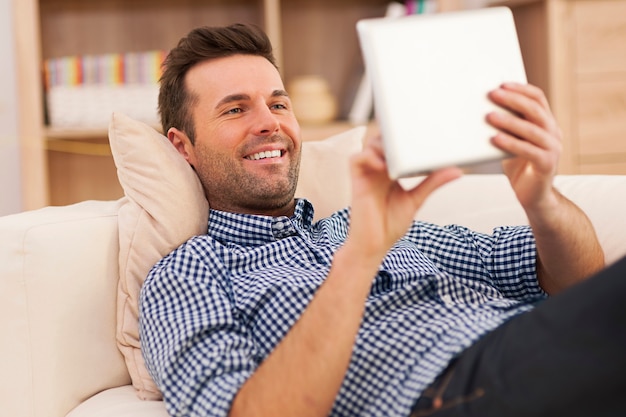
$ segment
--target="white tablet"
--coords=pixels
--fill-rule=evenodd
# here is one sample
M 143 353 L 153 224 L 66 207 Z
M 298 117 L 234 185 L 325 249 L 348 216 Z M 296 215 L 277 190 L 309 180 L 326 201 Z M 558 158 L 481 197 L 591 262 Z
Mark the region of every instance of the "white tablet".
M 496 130 L 485 121 L 487 113 L 497 108 L 487 97 L 487 93 L 507 81 L 526 83 L 526 76 L 512 13 L 508 7 L 494 7 L 453 12 L 413 15 L 397 18 L 380 18 L 360 20 L 357 24 L 357 30 L 369 79 L 372 83 L 375 113 L 381 132 L 390 177 L 395 179 L 425 173 L 441 167 L 471 165 L 503 158 L 505 154 L 489 143 Z

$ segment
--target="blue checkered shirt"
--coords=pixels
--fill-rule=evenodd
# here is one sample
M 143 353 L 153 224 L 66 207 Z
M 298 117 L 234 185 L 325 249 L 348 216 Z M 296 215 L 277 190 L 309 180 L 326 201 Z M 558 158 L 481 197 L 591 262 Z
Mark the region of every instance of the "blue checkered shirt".
M 162 391 L 169 413 L 174 416 L 226 416 L 235 394 L 296 322 L 328 274 L 334 254 L 344 241 L 348 232 L 349 212 L 348 208 L 313 224 L 313 207 L 307 200 L 298 200 L 294 216 L 277 218 L 210 211 L 209 234 L 193 238 L 156 264 L 147 278 L 142 291 L 140 328 L 142 347 L 149 371 Z M 349 367 L 330 416 L 407 416 L 418 397 L 455 356 L 483 335 L 512 317 L 528 310 L 546 295 L 538 285 L 535 270 L 535 243 L 529 227 L 499 227 L 490 235 L 479 234 L 455 225 L 443 227 L 416 221 L 405 236 L 390 250 L 373 282 Z

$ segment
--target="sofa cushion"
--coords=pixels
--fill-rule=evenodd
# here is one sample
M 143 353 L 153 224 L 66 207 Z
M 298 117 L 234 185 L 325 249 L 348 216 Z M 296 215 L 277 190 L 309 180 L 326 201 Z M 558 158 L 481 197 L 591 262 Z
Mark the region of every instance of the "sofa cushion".
M 490 233 L 496 226 L 528 224 L 528 220 L 505 175 L 467 175 L 448 184 L 436 191 L 426 202 L 420 211 L 416 214 L 416 218 L 441 224 L 456 223 L 480 232 Z M 623 240 L 626 235 L 626 222 L 620 220 L 626 211 L 626 198 L 620 190 L 626 190 L 626 175 L 558 175 L 554 181 L 555 187 L 564 195 L 578 205 L 586 214 L 593 224 L 605 254 L 606 263 L 610 264 L 626 255 L 626 245 Z M 405 180 L 405 186 L 411 186 L 417 182 L 420 178 Z
M 2 299 L 0 306 L 0 371 L 0 402 L 3 415 L 25 417 L 63 416 L 79 403 L 95 393 L 111 387 L 129 384 L 130 380 L 124 361 L 115 343 L 115 302 L 118 273 L 117 267 L 118 243 L 117 214 L 121 201 L 98 202 L 88 201 L 64 207 L 52 207 L 21 213 L 0 218 L 0 292 Z
M 71 411 L 66 417 L 168 417 L 169 415 L 166 410 L 165 403 L 161 401 L 139 401 L 136 394 L 136 390 L 132 386 L 128 386 L 118 387 L 103 391 L 90 398 Z
M 191 237 L 206 232 L 208 217 L 208 204 L 197 176 L 188 164 L 164 136 L 146 124 L 134 120 L 122 114 L 114 114 L 109 127 L 109 139 L 120 182 L 125 192 L 124 204 L 119 213 L 120 252 L 119 256 L 120 274 L 117 337 L 119 347 L 124 355 L 133 383 L 141 399 L 158 399 L 162 396 L 146 369 L 140 349 L 138 323 L 138 303 L 141 286 L 149 270 L 158 260 Z M 303 143 L 301 174 L 296 196 L 309 198 L 316 205 L 316 217 L 326 215 L 348 204 L 350 196 L 350 181 L 348 173 L 348 156 L 360 149 L 366 128 L 358 127 L 323 141 Z

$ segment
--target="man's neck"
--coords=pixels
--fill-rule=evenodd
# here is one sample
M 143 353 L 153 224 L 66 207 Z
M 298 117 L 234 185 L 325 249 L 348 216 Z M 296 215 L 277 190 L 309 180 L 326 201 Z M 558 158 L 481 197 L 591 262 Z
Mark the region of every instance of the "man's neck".
M 276 217 L 291 217 L 295 214 L 296 199 L 292 199 L 289 203 L 282 206 L 274 208 L 268 207 L 257 207 L 253 206 L 239 207 L 234 208 L 230 207 L 222 207 L 218 204 L 214 205 L 210 204 L 210 209 L 226 212 L 242 214 Z

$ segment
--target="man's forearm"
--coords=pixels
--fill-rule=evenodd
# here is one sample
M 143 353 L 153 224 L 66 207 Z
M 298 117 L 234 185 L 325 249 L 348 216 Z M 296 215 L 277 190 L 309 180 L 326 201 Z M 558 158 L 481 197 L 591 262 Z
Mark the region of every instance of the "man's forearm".
M 584 212 L 572 202 L 555 190 L 555 206 L 549 209 L 549 215 L 537 216 L 529 215 L 529 221 L 534 233 L 537 242 L 538 262 L 537 269 L 540 284 L 544 290 L 550 294 L 554 294 L 588 277 L 604 267 L 604 255 L 592 224 Z
M 230 416 L 325 416 L 329 414 L 349 364 L 355 339 L 363 316 L 365 301 L 381 260 L 359 261 L 350 244 L 346 243 L 336 254 L 329 275 L 303 314 L 283 340 L 242 387 L 232 405 Z

